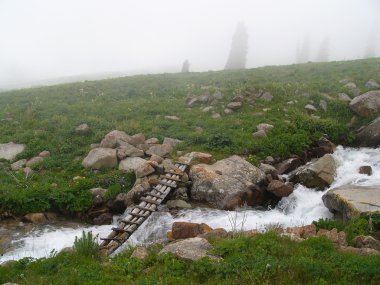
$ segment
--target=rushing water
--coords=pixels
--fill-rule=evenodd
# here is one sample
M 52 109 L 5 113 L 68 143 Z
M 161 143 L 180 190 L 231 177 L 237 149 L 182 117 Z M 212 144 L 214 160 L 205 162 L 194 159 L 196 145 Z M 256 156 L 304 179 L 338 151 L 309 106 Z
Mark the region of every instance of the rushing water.
M 314 220 L 321 218 L 329 218 L 333 216 L 323 204 L 321 197 L 328 189 L 324 191 L 316 191 L 297 184 L 293 193 L 288 197 L 282 199 L 275 209 L 264 211 L 245 209 L 238 211 L 226 211 L 200 208 L 181 210 L 174 217 L 163 206 L 162 211 L 153 213 L 149 219 L 135 232 L 124 246 L 153 242 L 161 239 L 165 239 L 166 233 L 170 229 L 173 222 L 178 221 L 188 221 L 200 223 L 204 222 L 214 228 L 222 227 L 228 230 L 235 229 L 239 230 L 262 229 L 272 225 L 280 225 L 284 227 L 310 224 Z M 66 247 L 72 246 L 76 235 L 80 237 L 82 230 L 91 231 L 101 237 L 107 237 L 113 225 L 105 226 L 92 226 L 79 224 L 75 226 L 36 226 L 32 230 L 22 234 L 17 233 L 12 244 L 12 249 L 0 257 L 0 263 L 12 259 L 19 259 L 27 256 L 31 256 L 36 258 L 48 256 L 54 250 L 58 251 Z M 380 148 L 376 149 L 364 148 L 358 149 L 338 147 L 334 155 L 338 165 L 336 179 L 329 189 L 347 184 L 372 185 L 380 185 Z M 359 166 L 370 165 L 373 170 L 372 177 L 358 173 Z

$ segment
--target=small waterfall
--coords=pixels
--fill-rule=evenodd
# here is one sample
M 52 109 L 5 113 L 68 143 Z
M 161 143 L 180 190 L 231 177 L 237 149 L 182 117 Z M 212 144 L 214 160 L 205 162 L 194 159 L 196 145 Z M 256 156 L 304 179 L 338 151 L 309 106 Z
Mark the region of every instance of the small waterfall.
M 298 184 L 290 196 L 282 199 L 275 209 L 263 211 L 249 209 L 237 211 L 227 211 L 201 208 L 181 210 L 174 217 L 167 211 L 154 212 L 147 221 L 136 231 L 122 248 L 132 245 L 149 243 L 166 238 L 166 232 L 170 230 L 172 223 L 176 221 L 186 221 L 200 223 L 204 222 L 214 228 L 220 227 L 230 230 L 234 227 L 238 229 L 264 229 L 270 225 L 280 225 L 284 227 L 305 225 L 321 218 L 329 218 L 333 216 L 323 204 L 321 198 L 324 193 L 332 188 L 347 184 L 370 185 L 380 185 L 380 148 L 375 149 L 365 148 L 358 149 L 346 148 L 339 146 L 334 154 L 337 164 L 337 176 L 330 188 L 323 191 L 316 191 Z M 13 249 L 0 257 L 0 262 L 13 259 L 18 259 L 28 256 L 38 258 L 48 256 L 52 250 L 58 251 L 73 244 L 75 236 L 81 236 L 82 230 L 89 231 L 102 237 L 107 236 L 113 225 L 101 226 L 82 225 L 56 227 L 49 225 L 36 227 L 31 231 L 16 238 L 13 244 Z M 373 171 L 372 177 L 358 173 L 359 166 L 370 165 Z

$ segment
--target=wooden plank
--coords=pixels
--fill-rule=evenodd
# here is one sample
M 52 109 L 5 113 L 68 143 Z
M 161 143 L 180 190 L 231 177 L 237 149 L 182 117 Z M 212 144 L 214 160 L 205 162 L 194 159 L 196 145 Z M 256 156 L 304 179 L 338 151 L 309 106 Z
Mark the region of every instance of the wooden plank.
M 150 196 L 155 197 L 159 199 L 163 199 L 162 200 L 166 198 L 166 196 L 155 194 L 150 192 L 146 194 L 148 195 L 146 196 Z
M 150 215 L 148 214 L 142 214 L 130 212 L 129 214 L 128 212 L 128 214 L 138 217 L 146 218 Z M 122 220 L 122 222 L 126 223 L 128 221 Z
M 150 198 L 141 197 L 140 200 L 151 204 L 159 205 L 162 203 L 156 200 L 148 199 Z
M 176 177 L 171 177 L 164 175 L 160 175 L 160 178 L 165 179 L 171 180 L 174 181 L 181 182 L 181 179 L 175 178 Z
M 166 192 L 157 188 L 158 187 L 154 187 L 153 189 L 158 192 L 162 194 L 166 195 Z
M 137 228 L 132 230 L 130 229 L 126 229 L 113 227 L 112 230 L 119 233 L 127 233 L 132 234 Z
M 139 222 L 133 221 L 123 221 L 124 223 L 134 225 L 138 225 L 138 226 L 142 224 L 145 220 Z
M 158 180 L 159 184 L 174 188 L 178 187 L 176 186 L 178 185 L 174 182 L 175 183 L 170 183 L 162 180 Z
M 153 212 L 157 211 L 154 209 L 148 208 L 141 206 L 138 205 L 136 206 L 135 207 L 141 210 L 152 212 Z
M 120 243 L 122 243 L 126 241 L 126 239 L 114 238 L 99 238 L 102 240 L 107 242 L 116 241 Z
M 166 171 L 165 173 L 172 174 L 180 176 L 183 176 L 184 174 L 184 172 L 183 171 L 173 170 L 168 170 L 170 171 Z

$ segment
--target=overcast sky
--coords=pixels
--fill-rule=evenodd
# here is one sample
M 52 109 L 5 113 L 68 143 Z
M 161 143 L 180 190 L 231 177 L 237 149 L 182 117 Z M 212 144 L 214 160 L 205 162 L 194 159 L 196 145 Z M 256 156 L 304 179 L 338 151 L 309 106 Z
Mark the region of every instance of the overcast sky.
M 329 39 L 331 60 L 355 59 L 363 57 L 367 46 L 369 37 L 376 38 L 378 57 L 380 46 L 380 0 L 181 0 L 0 0 L 0 88 L 3 88 L 34 81 L 67 76 L 108 72 L 136 73 L 141 72 L 168 72 L 179 71 L 184 60 L 189 59 L 191 71 L 219 70 L 223 68 L 226 62 L 235 28 L 239 21 L 244 21 L 249 36 L 247 64 L 248 68 L 267 65 L 289 64 L 295 62 L 297 44 L 309 37 L 311 51 L 310 56 L 311 61 L 315 59 L 320 44 L 325 38 Z

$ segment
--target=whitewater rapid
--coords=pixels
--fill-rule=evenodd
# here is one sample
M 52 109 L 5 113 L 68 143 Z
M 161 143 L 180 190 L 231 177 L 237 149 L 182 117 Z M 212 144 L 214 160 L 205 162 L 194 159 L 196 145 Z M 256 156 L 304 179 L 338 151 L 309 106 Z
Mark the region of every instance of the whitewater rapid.
M 332 185 L 324 191 L 317 191 L 313 189 L 309 189 L 301 185 L 296 185 L 294 192 L 288 197 L 282 199 L 276 207 L 265 211 L 249 209 L 243 209 L 236 211 L 227 211 L 212 209 L 200 208 L 181 210 L 174 216 L 167 211 L 166 207 L 162 207 L 161 211 L 153 213 L 150 217 L 130 238 L 121 249 L 131 245 L 144 244 L 165 239 L 174 221 L 186 221 L 200 223 L 206 223 L 214 228 L 224 228 L 228 230 L 246 230 L 255 229 L 264 230 L 271 226 L 280 226 L 285 227 L 306 225 L 321 218 L 332 218 L 332 215 L 324 205 L 321 198 L 328 190 L 345 184 L 372 185 L 380 185 L 380 148 L 375 149 L 365 148 L 357 149 L 338 146 L 333 155 L 337 163 L 337 175 Z M 39 258 L 49 256 L 54 250 L 59 251 L 66 247 L 72 246 L 76 236 L 81 236 L 82 230 L 92 232 L 100 237 L 106 237 L 118 221 L 116 216 L 113 225 L 102 226 L 78 225 L 74 227 L 54 226 L 49 225 L 43 226 L 37 226 L 27 233 L 14 238 L 12 249 L 0 257 L 0 263 L 9 260 L 15 260 L 25 257 Z M 358 173 L 359 166 L 370 165 L 373 171 L 372 177 Z

